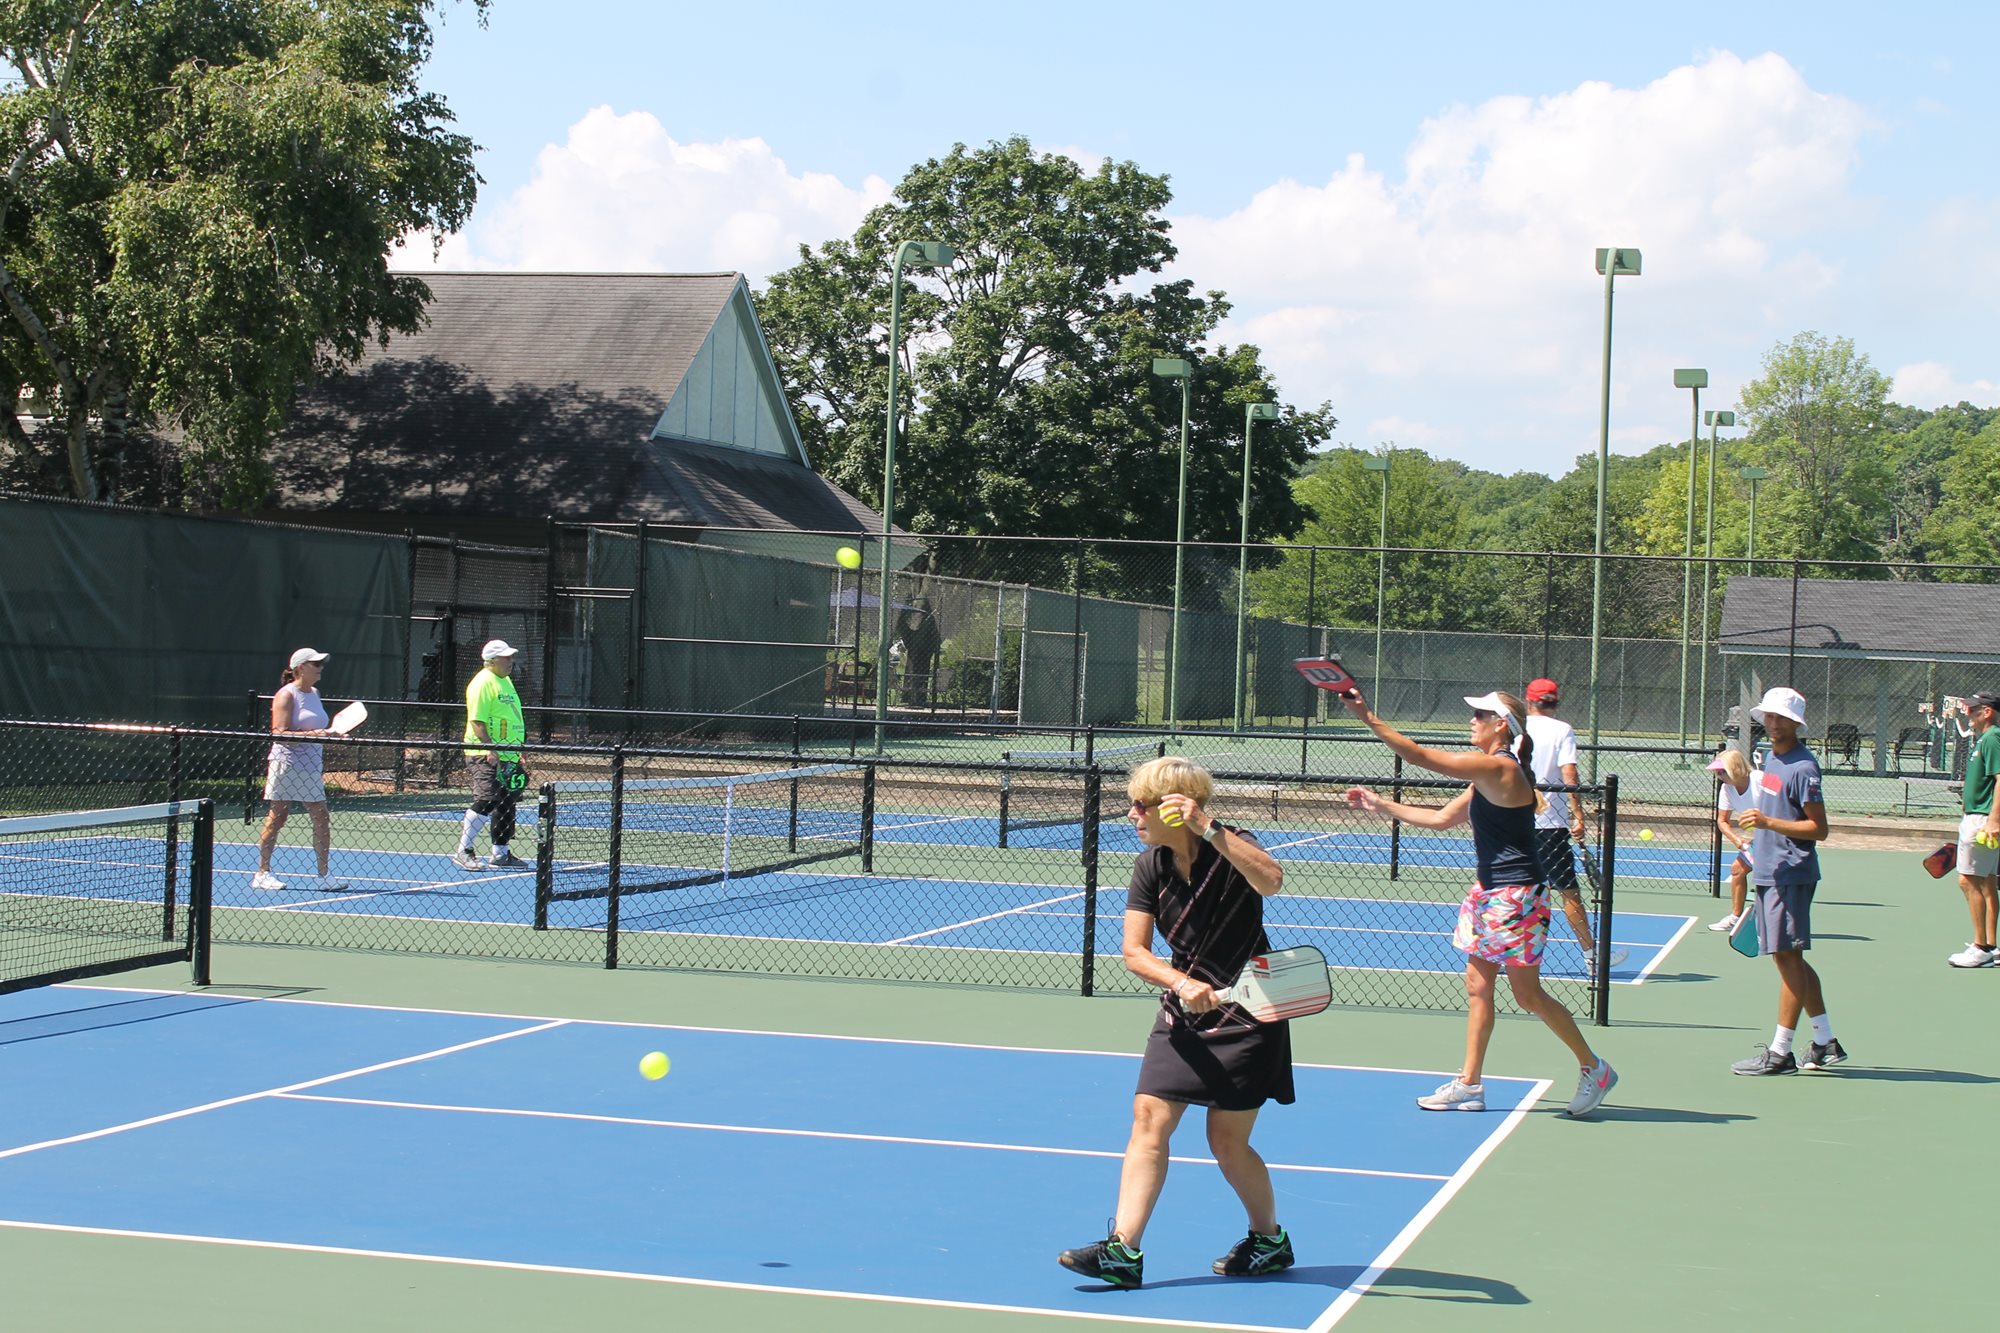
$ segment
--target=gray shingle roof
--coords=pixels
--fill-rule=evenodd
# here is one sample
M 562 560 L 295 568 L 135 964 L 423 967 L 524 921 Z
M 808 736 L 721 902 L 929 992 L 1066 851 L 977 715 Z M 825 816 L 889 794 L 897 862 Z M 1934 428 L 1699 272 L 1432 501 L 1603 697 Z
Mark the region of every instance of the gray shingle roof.
M 424 329 L 370 349 L 353 371 L 308 386 L 272 452 L 278 510 L 392 514 L 465 514 L 730 526 L 866 530 L 876 523 L 870 511 L 807 468 L 730 449 L 651 440 L 654 427 L 740 281 L 740 274 L 426 273 L 433 295 Z
M 1797 650 L 1800 655 L 1945 660 L 1966 657 L 1991 658 L 2000 654 L 2000 589 L 1985 585 L 1801 578 L 1798 582 Z M 1792 642 L 1792 579 L 1738 576 L 1729 579 L 1718 638 L 1723 652 L 1785 651 Z

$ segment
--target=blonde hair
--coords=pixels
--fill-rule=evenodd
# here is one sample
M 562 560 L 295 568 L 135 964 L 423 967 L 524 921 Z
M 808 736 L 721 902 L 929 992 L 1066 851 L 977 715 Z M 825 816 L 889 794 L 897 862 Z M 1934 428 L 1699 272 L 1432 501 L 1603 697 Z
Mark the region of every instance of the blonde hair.
M 1717 755 L 1723 766 L 1723 771 L 1734 786 L 1741 787 L 1748 783 L 1750 770 L 1746 757 L 1739 751 L 1733 748 L 1725 748 Z
M 1183 757 L 1170 755 L 1149 760 L 1131 771 L 1127 783 L 1127 796 L 1152 805 L 1168 794 L 1184 795 L 1200 805 L 1206 805 L 1213 793 L 1213 779 L 1209 772 L 1197 763 Z

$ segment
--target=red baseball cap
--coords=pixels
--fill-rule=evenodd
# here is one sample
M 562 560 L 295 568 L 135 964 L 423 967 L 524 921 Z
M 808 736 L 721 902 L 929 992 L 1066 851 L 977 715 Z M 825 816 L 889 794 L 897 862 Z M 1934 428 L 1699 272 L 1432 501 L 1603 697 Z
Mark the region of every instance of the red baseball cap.
M 1557 701 L 1559 695 L 1559 687 L 1554 680 L 1547 678 L 1538 678 L 1528 683 L 1526 690 L 1526 697 L 1529 702 Z

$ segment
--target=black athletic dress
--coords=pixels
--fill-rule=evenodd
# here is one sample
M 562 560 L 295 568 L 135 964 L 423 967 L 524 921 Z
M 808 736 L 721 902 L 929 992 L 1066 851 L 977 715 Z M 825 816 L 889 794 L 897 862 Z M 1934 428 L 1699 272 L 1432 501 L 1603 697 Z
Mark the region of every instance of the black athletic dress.
M 1287 1105 L 1295 1100 L 1288 1022 L 1258 1023 L 1233 1003 L 1197 1016 L 1185 1013 L 1178 998 L 1167 992 L 1146 1045 L 1136 1091 L 1168 1100 L 1227 1110 L 1252 1110 L 1271 1100 Z M 1262 924 L 1262 895 L 1208 842 L 1197 839 L 1191 878 L 1176 872 L 1174 855 L 1165 847 L 1149 848 L 1136 862 L 1127 898 L 1127 910 L 1152 914 L 1178 970 L 1217 988 L 1231 984 L 1249 958 L 1270 949 Z M 1231 835 L 1255 840 L 1231 827 Z

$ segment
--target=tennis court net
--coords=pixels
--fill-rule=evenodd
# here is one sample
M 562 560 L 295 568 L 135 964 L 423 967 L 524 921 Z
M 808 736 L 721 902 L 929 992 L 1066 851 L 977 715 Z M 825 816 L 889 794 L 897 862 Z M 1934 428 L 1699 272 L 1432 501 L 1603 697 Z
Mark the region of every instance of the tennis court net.
M 610 781 L 556 782 L 543 786 L 538 811 L 536 926 L 546 928 L 548 904 L 728 884 L 842 858 L 854 858 L 863 872 L 872 868 L 875 774 L 873 765 L 826 764 L 750 773 L 700 774 L 671 778 L 630 778 L 618 764 Z
M 1037 751 L 1015 750 L 1001 752 L 997 847 L 1007 849 L 1014 834 L 1041 829 L 1083 825 L 1081 776 L 1093 763 L 1108 774 L 1118 774 L 1166 752 L 1164 740 L 1112 746 L 1097 746 L 1087 743 L 1082 749 Z M 1116 805 L 1124 802 L 1122 783 L 1115 781 L 1103 785 Z
M 182 960 L 192 964 L 194 983 L 207 985 L 214 818 L 212 803 L 205 800 L 0 819 L 0 993 Z

